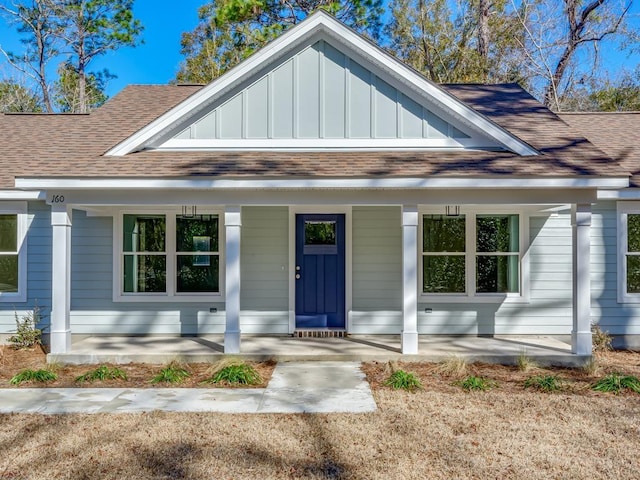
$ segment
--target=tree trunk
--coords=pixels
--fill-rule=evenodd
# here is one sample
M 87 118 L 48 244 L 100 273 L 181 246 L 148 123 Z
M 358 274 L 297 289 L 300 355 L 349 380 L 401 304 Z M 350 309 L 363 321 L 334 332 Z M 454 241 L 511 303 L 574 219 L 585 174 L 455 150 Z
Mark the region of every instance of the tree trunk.
M 477 46 L 481 64 L 480 63 L 480 68 L 483 82 L 487 82 L 489 75 L 489 67 L 488 63 L 489 53 L 489 35 L 489 19 L 492 3 L 488 0 L 478 0 L 478 25 Z

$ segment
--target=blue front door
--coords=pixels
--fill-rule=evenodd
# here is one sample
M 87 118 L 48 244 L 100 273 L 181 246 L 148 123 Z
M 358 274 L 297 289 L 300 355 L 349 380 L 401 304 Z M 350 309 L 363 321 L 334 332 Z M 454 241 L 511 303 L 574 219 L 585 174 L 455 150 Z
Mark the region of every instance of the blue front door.
M 345 214 L 297 214 L 296 221 L 296 328 L 345 328 Z

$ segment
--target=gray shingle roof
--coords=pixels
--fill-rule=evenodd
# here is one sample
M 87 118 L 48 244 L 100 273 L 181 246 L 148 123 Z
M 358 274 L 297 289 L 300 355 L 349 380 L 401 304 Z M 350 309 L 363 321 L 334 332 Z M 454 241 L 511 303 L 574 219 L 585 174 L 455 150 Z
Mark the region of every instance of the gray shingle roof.
M 640 112 L 603 112 L 599 113 L 564 113 L 560 115 L 562 119 L 583 135 L 589 138 L 591 142 L 604 151 L 615 160 L 619 162 L 622 168 L 632 174 L 630 182 L 632 187 L 640 187 Z
M 579 135 L 557 116 L 542 106 L 518 86 L 510 85 L 447 85 L 443 88 L 541 152 L 539 156 L 521 156 L 507 152 L 479 151 L 436 151 L 432 150 L 361 152 L 262 152 L 258 151 L 210 152 L 172 152 L 144 151 L 120 157 L 104 157 L 104 152 L 142 128 L 201 88 L 196 86 L 129 86 L 90 115 L 0 115 L 0 128 L 4 135 L 0 139 L 0 188 L 13 188 L 15 177 L 127 177 L 132 178 L 209 176 L 230 178 L 247 177 L 432 177 L 566 177 L 618 177 L 627 175 L 619 164 Z

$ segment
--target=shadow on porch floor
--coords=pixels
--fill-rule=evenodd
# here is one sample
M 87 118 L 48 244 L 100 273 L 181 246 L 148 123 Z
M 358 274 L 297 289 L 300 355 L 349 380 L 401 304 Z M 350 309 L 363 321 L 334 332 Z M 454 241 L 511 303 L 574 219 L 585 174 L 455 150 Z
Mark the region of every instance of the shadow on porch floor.
M 552 337 L 534 336 L 514 336 L 489 338 L 468 336 L 420 336 L 418 355 L 401 355 L 400 350 L 400 337 L 396 335 L 354 335 L 344 338 L 296 338 L 285 336 L 246 336 L 242 337 L 241 354 L 233 356 L 256 361 L 272 360 L 281 361 L 374 361 L 402 360 L 407 361 L 441 361 L 452 356 L 460 356 L 471 362 L 476 361 L 506 364 L 515 364 L 519 356 L 524 355 L 543 365 L 579 366 L 588 360 L 588 356 L 572 355 L 570 345 Z M 143 337 L 111 336 L 93 336 L 74 341 L 71 351 L 65 354 L 50 354 L 47 360 L 68 364 L 82 364 L 142 362 L 160 364 L 177 358 L 189 362 L 203 362 L 214 361 L 224 355 L 222 334 L 198 337 L 152 336 Z

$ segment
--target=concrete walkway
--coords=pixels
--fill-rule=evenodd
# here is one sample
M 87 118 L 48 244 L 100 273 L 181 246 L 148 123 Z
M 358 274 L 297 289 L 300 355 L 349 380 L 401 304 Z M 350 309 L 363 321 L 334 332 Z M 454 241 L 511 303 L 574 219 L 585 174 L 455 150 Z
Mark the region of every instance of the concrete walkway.
M 138 389 L 104 388 L 62 388 L 0 389 L 0 413 L 29 413 L 52 414 L 77 413 L 131 413 L 157 410 L 175 412 L 265 413 L 361 413 L 375 411 L 377 407 L 359 363 L 355 362 L 293 362 L 278 364 L 266 389 L 228 389 L 160 388 Z

